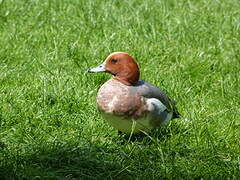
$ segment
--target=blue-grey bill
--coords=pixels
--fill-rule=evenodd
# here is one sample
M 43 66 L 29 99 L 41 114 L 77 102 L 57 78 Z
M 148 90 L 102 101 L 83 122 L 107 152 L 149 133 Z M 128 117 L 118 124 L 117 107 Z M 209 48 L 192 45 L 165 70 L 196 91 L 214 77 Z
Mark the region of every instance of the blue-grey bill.
M 102 64 L 99 66 L 88 70 L 88 72 L 92 73 L 99 72 L 106 72 L 105 66 Z

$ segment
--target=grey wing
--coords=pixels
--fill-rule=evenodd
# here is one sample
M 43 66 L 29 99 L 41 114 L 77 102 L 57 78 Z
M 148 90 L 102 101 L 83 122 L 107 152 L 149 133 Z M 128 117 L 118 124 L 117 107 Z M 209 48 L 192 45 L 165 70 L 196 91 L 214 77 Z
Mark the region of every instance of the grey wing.
M 151 84 L 141 80 L 142 81 L 139 81 L 137 85 L 135 87 L 137 88 L 137 92 L 143 96 L 147 98 L 156 98 L 160 100 L 167 108 L 167 109 L 171 109 L 170 100 L 166 94 L 158 88 L 155 86 Z
M 142 80 L 140 81 L 139 81 L 135 87 L 137 88 L 137 92 L 143 96 L 147 98 L 154 98 L 158 99 L 166 106 L 168 111 L 173 111 L 173 117 L 176 118 L 180 116 L 180 115 L 177 110 L 175 106 L 175 102 L 168 97 L 165 92 L 161 90 L 157 87 L 153 85 Z

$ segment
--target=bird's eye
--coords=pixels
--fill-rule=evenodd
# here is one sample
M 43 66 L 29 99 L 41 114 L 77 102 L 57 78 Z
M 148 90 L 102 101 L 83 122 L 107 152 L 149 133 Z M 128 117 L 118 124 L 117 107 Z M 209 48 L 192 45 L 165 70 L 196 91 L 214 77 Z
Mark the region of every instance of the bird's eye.
M 115 58 L 111 59 L 112 64 L 113 63 L 115 63 L 119 60 L 117 59 L 113 59 Z

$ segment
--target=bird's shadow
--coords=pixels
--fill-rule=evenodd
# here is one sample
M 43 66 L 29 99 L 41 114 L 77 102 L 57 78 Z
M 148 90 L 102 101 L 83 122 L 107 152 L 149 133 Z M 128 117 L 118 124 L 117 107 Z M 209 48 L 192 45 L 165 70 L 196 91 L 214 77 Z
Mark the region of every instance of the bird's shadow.
M 81 145 L 81 143 L 57 143 L 59 144 L 51 143 L 44 144 L 39 145 L 31 150 L 32 152 L 25 153 L 21 153 L 18 155 L 14 154 L 6 149 L 1 151 L 0 153 L 4 153 L 6 158 L 0 163 L 0 179 L 73 179 L 77 178 L 86 179 L 110 179 L 114 178 L 114 172 L 121 170 L 121 165 L 112 160 L 107 162 L 106 159 L 111 159 L 111 153 L 113 153 L 108 151 L 115 151 L 112 149 L 109 150 L 108 146 L 94 145 L 96 144 Z
M 81 177 L 83 179 L 113 179 L 117 177 L 119 178 L 119 172 L 121 172 L 121 177 L 129 176 L 129 171 L 124 172 L 123 169 L 124 164 L 120 161 L 115 159 L 123 158 L 124 162 L 124 157 L 120 156 L 123 148 L 127 143 L 132 142 L 140 143 L 144 146 L 156 142 L 155 140 L 166 141 L 174 135 L 174 134 L 181 133 L 184 129 L 179 126 L 171 125 L 153 131 L 147 134 L 142 133 L 134 135 L 130 137 L 123 134 L 116 136 L 118 142 L 113 144 L 103 143 L 96 143 L 96 144 L 79 140 L 75 142 L 61 142 L 57 143 L 53 142 L 42 142 L 35 145 L 31 145 L 26 153 L 16 153 L 12 151 L 5 145 L 1 145 L 0 153 L 6 157 L 0 163 L 0 179 L 52 179 L 64 179 L 68 178 L 72 179 Z
M 156 142 L 155 140 L 162 141 L 166 141 L 172 137 L 173 135 L 181 133 L 186 131 L 185 127 L 182 127 L 176 123 L 172 123 L 171 125 L 167 125 L 157 129 L 154 129 L 149 132 L 141 132 L 134 134 L 126 134 L 122 132 L 118 131 L 118 135 L 122 138 L 122 144 L 125 144 L 131 142 L 141 142 L 145 144 L 150 144 Z

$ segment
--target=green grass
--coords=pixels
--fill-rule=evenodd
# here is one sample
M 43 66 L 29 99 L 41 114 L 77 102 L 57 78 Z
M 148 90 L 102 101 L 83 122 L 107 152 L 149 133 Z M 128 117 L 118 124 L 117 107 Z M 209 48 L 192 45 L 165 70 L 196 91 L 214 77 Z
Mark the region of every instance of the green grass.
M 194 179 L 240 179 L 240 173 L 240 18 L 240 4 L 238 0 L 187 0 L 171 0 L 167 1 L 153 0 L 97 0 L 93 1 L 73 0 L 21 0 L 17 1 L 7 0 L 0 0 L 0 179 Z M 95 99 L 98 88 L 112 76 L 105 74 L 86 74 L 87 69 L 101 63 L 113 51 L 125 51 L 135 57 L 141 68 L 141 78 L 156 85 L 165 91 L 178 102 L 178 108 L 183 117 L 174 120 L 167 126 L 135 141 L 127 141 L 103 120 L 96 108 Z

